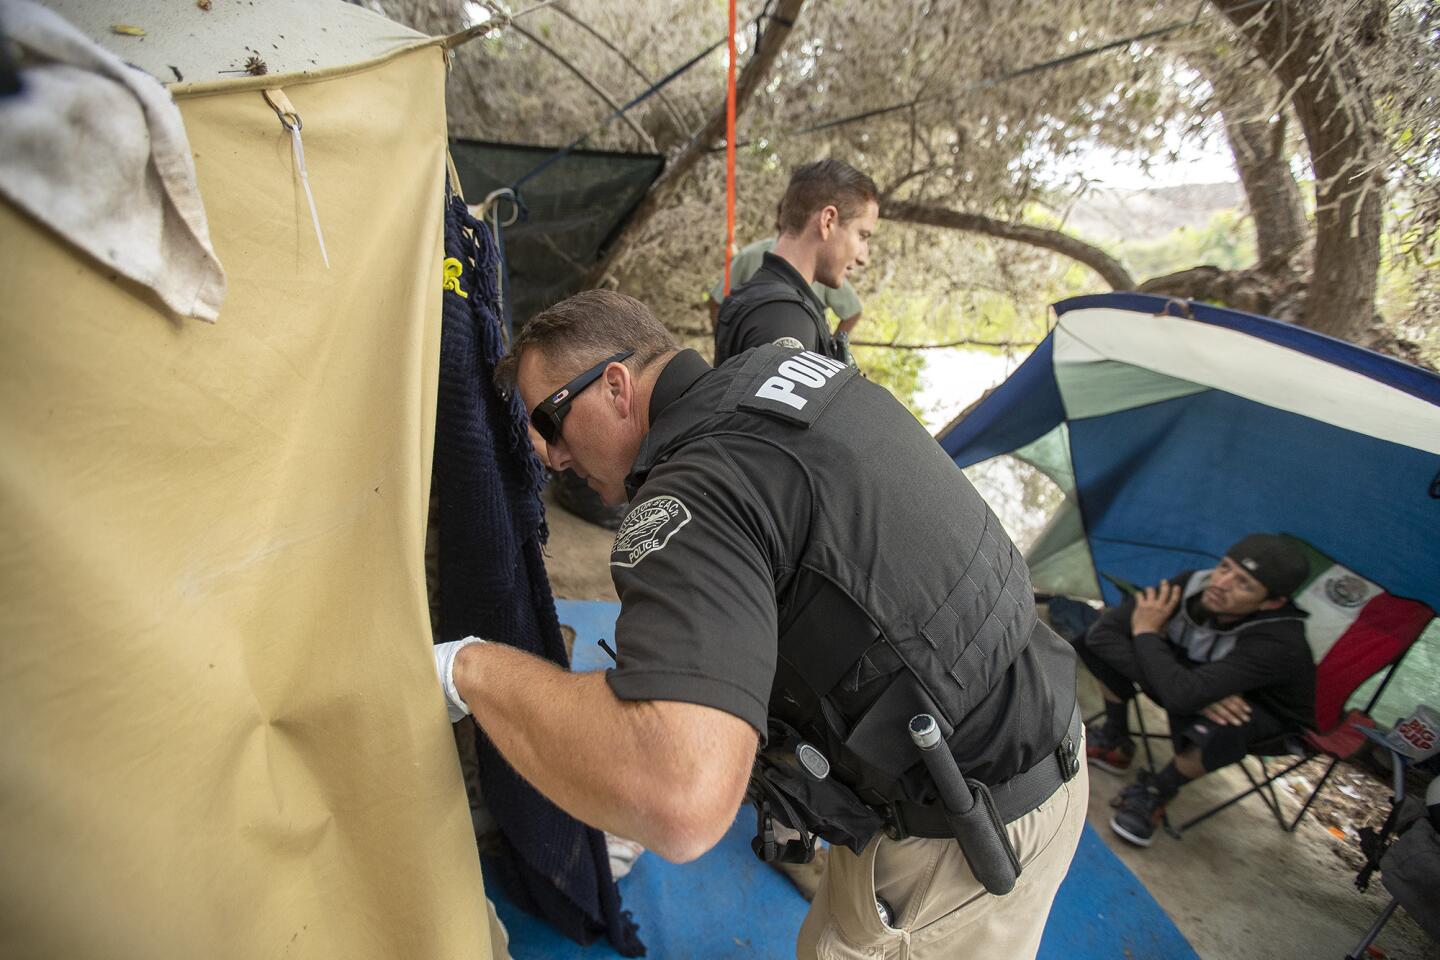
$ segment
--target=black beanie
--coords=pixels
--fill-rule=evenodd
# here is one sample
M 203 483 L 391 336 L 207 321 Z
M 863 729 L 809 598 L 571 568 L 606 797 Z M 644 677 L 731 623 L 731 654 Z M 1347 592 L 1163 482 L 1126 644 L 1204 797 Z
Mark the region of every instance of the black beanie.
M 1258 533 L 1246 536 L 1231 547 L 1225 554 L 1268 589 L 1270 597 L 1289 596 L 1305 582 L 1309 575 L 1309 563 L 1304 553 L 1292 540 L 1278 535 Z

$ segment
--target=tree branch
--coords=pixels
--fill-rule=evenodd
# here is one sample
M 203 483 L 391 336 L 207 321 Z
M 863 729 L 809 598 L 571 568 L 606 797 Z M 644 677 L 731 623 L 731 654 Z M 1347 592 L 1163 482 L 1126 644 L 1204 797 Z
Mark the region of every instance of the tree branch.
M 997 220 L 981 215 L 899 200 L 885 199 L 881 205 L 880 216 L 885 219 L 980 233 L 1001 239 L 1023 243 L 1048 249 L 1081 263 L 1099 274 L 1112 289 L 1127 290 L 1134 288 L 1136 282 L 1122 263 L 1096 246 L 1057 230 Z
M 1285 89 L 1308 146 L 1316 185 L 1314 267 L 1306 298 L 1302 323 L 1311 329 L 1348 339 L 1362 336 L 1374 319 L 1384 187 L 1376 161 L 1379 144 L 1374 108 L 1363 74 L 1356 68 L 1335 30 L 1317 17 L 1314 8 L 1302 0 L 1271 0 L 1257 8 L 1241 0 L 1211 0 L 1249 43 Z
M 688 174 L 722 137 L 725 129 L 725 108 L 723 102 L 719 108 L 661 174 L 587 277 L 590 286 L 599 286 L 612 267 L 634 241 L 657 212 L 665 206 Z M 738 119 L 783 49 L 805 0 L 778 0 L 777 9 L 762 26 L 759 44 L 737 79 L 736 114 Z
M 582 20 L 565 6 L 557 4 L 553 8 L 555 12 L 563 16 L 588 33 L 619 58 L 630 71 L 649 87 L 653 85 L 653 81 L 617 46 L 588 23 Z M 686 124 L 664 90 L 657 92 L 657 98 L 670 115 L 677 131 L 684 131 Z
M 1226 270 L 1214 265 L 1200 265 L 1173 273 L 1147 279 L 1136 288 L 1139 292 L 1186 299 L 1212 301 L 1230 308 L 1292 322 L 1299 320 L 1305 282 L 1299 273 L 1267 270 L 1262 267 L 1239 270 Z
M 511 20 L 507 26 L 519 33 L 558 61 L 580 80 L 615 112 L 620 111 L 620 105 L 572 62 L 529 30 Z M 621 118 L 653 153 L 658 151 L 652 138 L 627 114 L 622 114 Z
M 1291 271 L 1290 261 L 1305 244 L 1309 233 L 1301 194 L 1288 164 L 1287 115 L 1284 103 L 1273 100 L 1280 86 L 1255 55 L 1242 67 L 1226 61 L 1207 48 L 1188 55 L 1186 59 L 1212 86 L 1209 106 L 1220 111 L 1231 153 L 1243 187 L 1256 235 L 1259 268 L 1278 274 Z
M 1002 349 L 1028 347 L 1033 348 L 1039 342 L 1029 341 L 992 341 L 967 338 L 941 343 L 917 344 L 886 341 L 850 341 L 851 347 L 866 347 L 905 350 L 917 350 L 938 349 L 968 346 L 976 346 Z
M 909 171 L 891 183 L 881 188 L 881 198 L 887 198 L 893 195 L 905 184 L 917 178 L 926 176 L 941 170 L 954 170 L 953 164 L 947 165 L 932 165 L 916 168 L 912 163 Z

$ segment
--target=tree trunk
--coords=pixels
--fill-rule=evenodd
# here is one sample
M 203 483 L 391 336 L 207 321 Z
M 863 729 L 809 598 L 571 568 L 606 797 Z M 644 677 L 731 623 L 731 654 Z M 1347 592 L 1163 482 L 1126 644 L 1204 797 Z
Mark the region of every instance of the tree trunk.
M 1113 290 L 1133 290 L 1136 282 L 1122 263 L 1096 246 L 1056 230 L 996 220 L 982 215 L 887 198 L 882 201 L 880 215 L 886 219 L 975 232 L 1006 240 L 1024 243 L 1055 251 L 1084 265 L 1098 273 Z
M 723 101 L 718 109 L 658 178 L 590 273 L 588 286 L 598 286 L 655 214 L 666 205 L 686 176 L 724 135 L 726 120 L 725 105 Z M 736 84 L 736 115 L 738 119 L 751 99 L 754 92 L 765 80 L 784 47 L 805 0 L 779 0 L 773 15 L 761 21 L 760 42 L 738 77 Z
M 1233 90 L 1216 83 L 1227 136 L 1255 227 L 1259 268 L 1265 272 L 1286 270 L 1291 258 L 1304 246 L 1308 232 L 1301 193 L 1290 168 L 1286 150 L 1287 117 L 1282 108 L 1272 120 L 1266 113 L 1274 104 L 1269 90 L 1248 85 Z
M 1301 322 L 1312 329 L 1346 339 L 1363 339 L 1373 320 L 1380 251 L 1383 181 L 1378 166 L 1373 108 L 1367 92 L 1355 78 L 1358 71 L 1343 62 L 1342 48 L 1328 46 L 1324 26 L 1316 21 L 1305 0 L 1273 0 L 1256 8 L 1247 0 L 1212 0 L 1247 40 L 1291 96 L 1291 102 L 1307 142 L 1316 179 L 1317 200 L 1313 275 L 1308 288 Z

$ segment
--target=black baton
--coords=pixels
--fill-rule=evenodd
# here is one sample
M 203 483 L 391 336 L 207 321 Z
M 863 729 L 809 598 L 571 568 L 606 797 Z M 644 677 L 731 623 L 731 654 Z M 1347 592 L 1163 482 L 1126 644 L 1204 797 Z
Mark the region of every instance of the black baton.
M 963 777 L 935 719 L 930 714 L 917 714 L 909 723 L 910 736 L 916 745 L 935 784 L 949 824 L 974 875 L 991 894 L 1007 895 L 1013 888 L 1020 872 L 1020 864 L 986 786 L 976 781 L 968 781 Z

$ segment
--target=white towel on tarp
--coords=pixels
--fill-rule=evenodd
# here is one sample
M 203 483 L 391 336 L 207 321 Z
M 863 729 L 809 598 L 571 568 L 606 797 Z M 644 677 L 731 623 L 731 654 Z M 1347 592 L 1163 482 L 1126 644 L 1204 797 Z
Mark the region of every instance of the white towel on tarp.
M 162 84 L 91 41 L 57 14 L 27 0 L 0 0 L 0 30 L 19 47 L 22 92 L 0 99 L 0 194 L 110 269 L 151 289 L 165 304 L 181 316 L 216 321 L 226 288 L 224 270 L 212 247 L 191 153 L 179 110 Z

